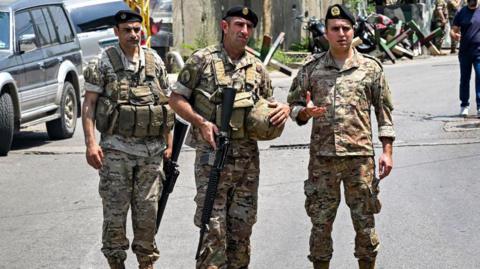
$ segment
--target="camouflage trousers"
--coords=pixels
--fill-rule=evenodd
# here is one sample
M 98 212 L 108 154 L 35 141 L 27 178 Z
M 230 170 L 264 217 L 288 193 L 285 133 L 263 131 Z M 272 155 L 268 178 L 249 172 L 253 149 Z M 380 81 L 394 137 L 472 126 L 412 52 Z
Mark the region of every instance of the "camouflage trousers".
M 233 156 L 229 153 L 224 169 L 221 173 L 215 201 L 207 232 L 203 239 L 203 247 L 195 268 L 204 269 L 210 266 L 215 266 L 220 269 L 233 269 L 248 268 L 250 260 L 250 238 L 253 226 L 256 221 L 259 173 L 259 155 L 257 145 L 252 149 L 242 151 L 242 156 L 238 156 L 239 151 L 233 150 Z M 194 221 L 196 226 L 201 227 L 201 216 L 211 169 L 212 159 L 209 151 L 197 150 L 195 164 L 195 176 L 197 192 L 195 199 L 197 206 Z
M 162 188 L 163 168 L 163 156 L 141 157 L 110 149 L 104 149 L 104 163 L 99 172 L 100 176 L 99 191 L 103 205 L 103 218 L 104 216 L 102 239 L 102 251 L 107 259 L 121 261 L 126 260 L 126 251 L 129 247 L 129 241 L 126 236 L 126 224 L 128 211 L 131 206 L 132 225 L 134 236 L 132 244 L 132 251 L 136 254 L 138 262 L 147 261 L 155 262 L 160 256 L 155 241 L 156 218 L 159 196 Z
M 452 38 L 450 40 L 451 45 L 450 47 L 452 52 L 457 49 L 458 42 Z M 454 17 L 450 17 L 452 18 L 449 18 L 450 28 L 450 30 L 453 25 L 453 21 Z M 454 15 L 456 13 L 455 11 Z
M 435 37 L 433 40 L 434 45 L 436 46 L 438 50 L 440 50 L 442 49 L 442 45 L 445 39 L 446 33 L 447 35 L 446 29 L 447 29 L 445 24 L 443 24 L 440 22 L 433 22 L 432 20 L 432 31 L 436 29 L 436 28 L 440 28 L 441 29 L 441 33 L 440 35 Z
M 310 241 L 310 253 L 309 258 L 312 262 L 321 261 L 330 261 L 333 251 L 331 233 L 337 210 L 341 199 L 340 182 L 343 182 L 346 203 L 350 209 L 351 217 L 356 234 L 355 241 L 355 256 L 359 259 L 371 259 L 376 257 L 379 244 L 378 236 L 375 231 L 374 214 L 367 208 L 371 198 L 372 184 L 375 166 L 373 157 L 319 157 L 311 156 L 309 166 L 309 177 L 305 182 L 304 189 L 306 197 L 305 207 L 313 225 L 311 230 Z

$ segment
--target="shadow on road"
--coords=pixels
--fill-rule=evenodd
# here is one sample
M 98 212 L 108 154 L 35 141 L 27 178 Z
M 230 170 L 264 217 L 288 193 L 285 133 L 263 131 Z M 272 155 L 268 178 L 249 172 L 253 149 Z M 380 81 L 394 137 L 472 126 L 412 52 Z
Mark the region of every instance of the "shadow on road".
M 24 132 L 19 132 L 15 134 L 13 140 L 11 148 L 11 150 L 23 150 L 37 147 L 51 143 L 51 141 L 47 133 L 46 132 L 30 131 L 22 131 Z

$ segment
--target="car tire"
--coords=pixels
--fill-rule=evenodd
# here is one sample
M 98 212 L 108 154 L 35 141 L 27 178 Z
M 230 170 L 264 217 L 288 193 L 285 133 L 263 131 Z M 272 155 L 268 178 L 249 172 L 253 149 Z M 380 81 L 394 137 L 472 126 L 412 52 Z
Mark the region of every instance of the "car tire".
M 14 128 L 14 111 L 13 102 L 11 97 L 8 93 L 4 93 L 0 95 L 0 156 L 6 156 L 10 150 L 13 138 Z
M 51 139 L 63 139 L 72 137 L 75 131 L 77 119 L 77 114 L 78 108 L 77 103 L 77 99 L 73 85 L 69 82 L 66 81 L 64 84 L 62 96 L 60 104 L 60 118 L 47 122 L 46 125 L 48 134 Z

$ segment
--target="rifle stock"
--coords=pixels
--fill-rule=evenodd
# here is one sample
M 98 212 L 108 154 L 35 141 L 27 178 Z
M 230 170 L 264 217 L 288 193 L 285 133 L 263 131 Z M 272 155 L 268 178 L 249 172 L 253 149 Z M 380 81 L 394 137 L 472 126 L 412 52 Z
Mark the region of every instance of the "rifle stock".
M 177 179 L 180 173 L 178 169 L 177 161 L 188 129 L 188 125 L 177 119 L 175 121 L 173 137 L 173 143 L 172 154 L 171 158 L 165 161 L 163 169 L 164 170 L 165 178 L 166 179 L 164 184 L 161 196 L 158 202 L 158 208 L 156 222 L 156 232 L 157 232 L 163 216 L 168 199 L 169 195 L 173 190 Z
M 229 124 L 233 109 L 233 105 L 235 97 L 236 91 L 234 88 L 224 88 L 223 93 L 221 121 L 220 131 L 216 141 L 217 145 L 217 149 L 215 153 L 215 160 L 210 172 L 208 185 L 205 197 L 201 220 L 200 236 L 195 259 L 198 260 L 202 247 L 204 235 L 208 228 L 214 203 L 216 197 L 218 185 L 221 173 L 224 168 L 225 163 L 230 143 L 229 136 Z

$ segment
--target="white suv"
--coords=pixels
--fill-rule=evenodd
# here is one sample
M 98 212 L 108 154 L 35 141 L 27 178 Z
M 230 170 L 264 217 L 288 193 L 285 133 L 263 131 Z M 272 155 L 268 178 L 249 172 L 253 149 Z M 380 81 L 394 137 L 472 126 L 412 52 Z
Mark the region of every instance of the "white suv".
M 108 46 L 117 42 L 117 38 L 114 34 L 113 28 L 114 24 L 114 15 L 120 10 L 126 10 L 131 8 L 122 0 L 64 0 L 65 5 L 73 21 L 82 50 L 84 67 L 92 59 L 100 54 L 102 47 Z

